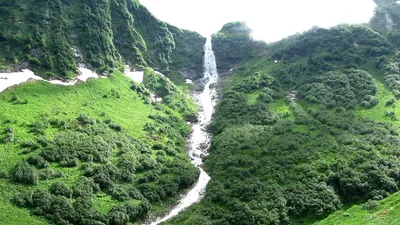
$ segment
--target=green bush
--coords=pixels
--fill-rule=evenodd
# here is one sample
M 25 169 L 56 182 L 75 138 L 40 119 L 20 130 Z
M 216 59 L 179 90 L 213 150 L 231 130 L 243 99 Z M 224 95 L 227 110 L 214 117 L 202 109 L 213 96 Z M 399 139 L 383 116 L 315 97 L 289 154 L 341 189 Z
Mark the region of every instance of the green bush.
M 81 177 L 80 177 L 76 184 L 72 187 L 73 195 L 74 198 L 80 198 L 78 197 L 85 198 L 89 198 L 95 193 L 99 191 L 100 189 L 99 185 L 95 183 L 89 178 L 83 176 Z
M 32 166 L 28 163 L 27 162 L 22 160 L 23 161 L 18 162 L 14 168 L 10 170 L 10 175 L 13 181 L 15 182 L 27 184 L 31 185 L 35 185 L 38 184 L 38 174 L 36 168 Z
M 63 196 L 69 198 L 71 198 L 72 194 L 72 190 L 67 186 L 64 183 L 60 182 L 56 182 L 52 184 L 50 188 L 50 192 L 54 195 L 59 196 Z
M 126 224 L 129 220 L 129 216 L 125 206 L 117 206 L 113 208 L 112 208 L 107 215 L 107 218 L 109 222 L 109 224 L 116 225 L 122 225 Z
M 315 79 L 314 83 L 304 85 L 300 90 L 299 94 L 311 103 L 320 103 L 330 108 L 335 107 L 355 108 L 356 104 L 360 104 L 364 107 L 369 108 L 374 106 L 377 104 L 377 100 L 373 96 L 377 92 L 377 87 L 371 75 L 364 71 L 351 69 L 344 74 L 339 74 L 331 72 L 322 77 Z
M 32 197 L 32 193 L 28 191 L 26 192 L 17 193 L 13 198 L 13 203 L 17 205 L 19 207 L 23 207 L 27 208 L 32 207 L 33 203 Z
M 27 160 L 28 163 L 35 166 L 36 168 L 40 169 L 47 168 L 49 165 L 49 163 L 40 156 L 30 156 Z
M 113 198 L 119 201 L 127 201 L 131 199 L 130 195 L 127 192 L 124 187 L 123 187 L 119 185 L 114 185 L 109 191 L 108 189 L 108 194 Z
M 42 180 L 56 179 L 57 178 L 63 177 L 63 173 L 60 171 L 54 171 L 53 169 L 49 168 L 44 168 L 46 169 L 39 170 L 39 179 Z
M 371 210 L 375 209 L 379 206 L 379 202 L 375 200 L 369 200 L 361 207 L 365 210 Z

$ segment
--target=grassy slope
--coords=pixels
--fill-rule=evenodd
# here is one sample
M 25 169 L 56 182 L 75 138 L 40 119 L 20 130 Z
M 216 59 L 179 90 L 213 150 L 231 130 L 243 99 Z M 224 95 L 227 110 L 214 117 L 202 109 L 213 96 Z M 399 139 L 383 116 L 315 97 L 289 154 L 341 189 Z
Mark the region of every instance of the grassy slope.
M 355 205 L 348 209 L 344 210 L 340 210 L 334 213 L 325 219 L 321 221 L 314 224 L 315 225 L 353 225 L 363 224 L 368 225 L 395 225 L 400 224 L 400 192 L 396 192 L 398 193 L 393 194 L 385 199 L 380 201 L 379 205 L 376 209 L 372 210 L 366 210 L 362 209 L 362 205 Z
M 379 201 L 379 206 L 373 210 L 364 210 L 361 205 L 355 205 L 335 212 L 325 219 L 315 223 L 315 225 L 355 225 L 359 224 L 374 225 L 379 225 L 400 224 L 400 192 L 396 192 L 383 200 Z M 386 101 L 393 97 L 394 97 L 392 92 L 385 87 L 385 85 L 377 80 L 378 87 L 378 91 L 376 95 L 380 101 L 374 108 L 368 109 L 357 109 L 357 115 L 365 118 L 369 118 L 378 121 L 386 122 L 390 123 L 399 129 L 400 129 L 400 121 L 393 121 L 388 117 L 384 116 L 386 111 L 391 111 L 398 112 L 400 109 L 400 105 L 386 106 Z
M 325 219 L 318 222 L 313 223 L 315 225 L 352 225 L 365 224 L 367 225 L 400 224 L 400 192 L 397 192 L 378 202 L 380 206 L 373 210 L 364 210 L 361 205 L 347 206 L 342 209 L 335 212 Z M 377 122 L 384 122 L 392 124 L 395 127 L 400 130 L 400 120 L 393 120 L 389 117 L 385 116 L 385 112 L 390 111 L 395 112 L 395 113 L 400 111 L 400 104 L 398 104 L 398 100 L 391 106 L 386 105 L 386 102 L 390 99 L 395 97 L 390 89 L 382 82 L 382 78 L 379 73 L 373 73 L 378 89 L 376 96 L 379 102 L 375 107 L 367 109 L 359 107 L 355 111 L 357 116 L 371 119 Z M 272 102 L 271 108 L 275 111 L 289 111 L 287 104 L 281 100 Z M 314 107 L 305 101 L 301 100 L 297 102 L 305 108 L 311 108 Z M 272 71 L 272 67 L 277 66 L 270 63 L 270 66 L 264 67 L 266 73 Z M 254 101 L 254 95 L 248 95 L 248 101 L 250 102 Z M 232 79 L 231 83 L 237 83 L 239 79 Z M 313 218 L 306 223 L 312 223 Z M 376 72 L 376 70 L 368 70 L 372 72 Z M 329 161 L 329 155 L 325 158 Z
M 400 121 L 394 121 L 390 119 L 390 117 L 385 116 L 385 112 L 389 111 L 398 112 L 400 109 L 400 105 L 395 104 L 391 106 L 387 106 L 386 103 L 389 99 L 394 98 L 394 96 L 392 92 L 382 83 L 378 81 L 375 82 L 378 84 L 378 91 L 376 95 L 378 97 L 379 101 L 379 102 L 376 106 L 371 109 L 359 109 L 357 110 L 357 114 L 362 117 L 373 119 L 375 121 L 388 122 L 394 125 L 395 126 L 400 128 Z
M 373 210 L 365 210 L 362 208 L 362 204 L 358 205 L 350 205 L 346 206 L 342 209 L 337 211 L 326 218 L 320 221 L 313 223 L 315 225 L 356 225 L 360 224 L 373 225 L 387 225 L 391 224 L 395 225 L 400 223 L 400 192 L 397 192 L 378 202 L 380 206 Z M 370 109 L 366 109 L 360 108 L 356 110 L 356 114 L 361 117 L 371 119 L 378 122 L 385 122 L 390 123 L 399 130 L 400 128 L 400 121 L 394 121 L 385 115 L 385 111 L 392 111 L 396 112 L 400 110 L 400 105 L 386 106 L 386 101 L 394 97 L 392 92 L 382 83 L 376 78 L 376 82 L 378 85 L 378 90 L 376 95 L 380 102 L 374 107 Z
M 90 80 L 86 83 L 81 83 L 76 86 L 57 86 L 44 82 L 27 83 L 5 92 L 0 95 L 0 104 L 2 109 L 0 116 L 0 121 L 10 120 L 15 122 L 12 126 L 15 130 L 16 138 L 25 139 L 33 138 L 32 134 L 26 132 L 25 126 L 35 121 L 41 113 L 55 114 L 63 118 L 75 118 L 81 113 L 89 114 L 99 118 L 101 113 L 105 112 L 107 116 L 113 118 L 117 123 L 124 124 L 125 129 L 131 134 L 137 137 L 145 135 L 142 129 L 145 123 L 149 121 L 148 117 L 154 109 L 149 105 L 144 104 L 138 96 L 134 97 L 134 92 L 129 89 L 130 80 L 124 77 L 120 74 L 114 74 L 107 79 L 94 79 Z M 1 156 L 1 169 L 8 169 L 15 163 L 10 161 L 10 155 Z M 21 99 L 28 100 L 29 104 L 14 104 L 9 101 L 15 93 Z M 120 93 L 121 99 L 111 98 L 103 98 L 102 96 L 109 93 L 112 88 Z M 1 145 L 5 150 L 13 148 L 13 144 Z M 3 129 L 8 125 L 2 124 Z
M 117 72 L 111 75 L 106 79 L 92 79 L 85 83 L 80 83 L 75 86 L 57 86 L 44 82 L 38 82 L 26 83 L 0 94 L 0 129 L 2 130 L 11 124 L 5 124 L 6 119 L 12 121 L 11 125 L 14 129 L 16 140 L 22 140 L 33 139 L 34 135 L 27 132 L 27 126 L 36 120 L 40 114 L 56 115 L 61 118 L 67 118 L 74 119 L 81 113 L 89 114 L 95 118 L 101 118 L 100 114 L 105 114 L 107 118 L 112 118 L 116 123 L 121 124 L 128 133 L 140 139 L 145 141 L 146 137 L 142 127 L 151 120 L 147 117 L 156 111 L 151 104 L 145 104 L 138 94 L 130 89 L 130 79 Z M 0 179 L 0 223 L 13 224 L 47 224 L 42 219 L 31 216 L 27 210 L 18 208 L 10 203 L 9 201 L 16 191 L 29 189 L 48 188 L 55 180 L 40 181 L 38 186 L 32 187 L 14 184 L 5 179 Z M 22 155 L 15 144 L 0 144 L 0 171 L 7 171 L 14 166 L 16 162 L 23 158 L 30 156 L 28 155 Z M 101 212 L 105 213 L 114 206 L 121 203 L 108 197 L 100 194 L 93 201 L 96 208 Z M 62 181 L 68 185 L 72 185 L 82 172 L 76 169 L 59 167 L 58 169 L 62 171 L 65 176 L 57 180 Z M 15 104 L 9 101 L 13 95 L 17 95 L 19 99 L 27 100 L 29 104 Z M 120 94 L 120 98 L 111 97 L 103 98 L 103 94 L 109 94 L 111 89 L 113 89 Z M 49 127 L 47 131 L 47 135 L 52 136 L 52 131 Z

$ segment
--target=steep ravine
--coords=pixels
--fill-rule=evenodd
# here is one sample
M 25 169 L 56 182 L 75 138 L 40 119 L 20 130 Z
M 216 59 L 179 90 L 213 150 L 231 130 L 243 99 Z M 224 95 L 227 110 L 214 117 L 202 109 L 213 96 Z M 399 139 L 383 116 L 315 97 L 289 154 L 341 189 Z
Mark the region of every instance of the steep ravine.
M 211 143 L 211 135 L 207 130 L 207 126 L 210 124 L 216 103 L 217 99 L 217 93 L 215 87 L 218 79 L 218 75 L 215 58 L 212 48 L 211 37 L 208 37 L 204 47 L 204 76 L 201 81 L 205 83 L 203 91 L 194 94 L 195 100 L 201 110 L 199 111 L 198 122 L 192 125 L 192 132 L 189 141 L 190 145 L 189 150 L 189 156 L 192 164 L 200 168 L 200 174 L 196 183 L 180 200 L 179 204 L 172 208 L 166 216 L 157 219 L 149 224 L 156 225 L 166 221 L 176 216 L 183 210 L 193 204 L 198 202 L 203 198 L 207 184 L 211 178 L 209 176 L 201 167 L 203 163 L 202 158 L 206 155 Z

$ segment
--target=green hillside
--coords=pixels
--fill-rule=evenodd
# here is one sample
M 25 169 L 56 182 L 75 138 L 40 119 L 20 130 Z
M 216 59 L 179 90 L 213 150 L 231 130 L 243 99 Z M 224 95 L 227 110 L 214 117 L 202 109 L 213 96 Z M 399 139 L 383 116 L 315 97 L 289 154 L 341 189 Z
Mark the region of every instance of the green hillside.
M 191 127 L 185 122 L 195 120 L 197 109 L 188 93 L 184 78 L 197 79 L 202 73 L 202 49 L 205 38 L 194 32 L 179 29 L 157 19 L 136 0 L 65 1 L 31 0 L 12 0 L 0 2 L 0 72 L 10 72 L 28 68 L 44 78 L 68 80 L 76 76 L 79 67 L 85 67 L 109 76 L 70 86 L 58 86 L 43 82 L 29 82 L 0 93 L 0 223 L 13 224 L 116 224 L 137 223 L 165 212 L 196 180 L 199 171 L 188 161 L 186 140 Z M 135 70 L 145 70 L 143 84 L 134 83 L 120 72 L 126 64 Z M 155 73 L 153 69 L 164 73 L 170 80 Z M 163 99 L 160 103 L 153 102 L 155 97 Z
M 119 72 L 111 73 L 108 78 L 93 79 L 75 86 L 57 86 L 44 82 L 27 83 L 0 94 L 0 121 L 1 127 L 0 164 L 0 220 L 6 224 L 45 224 L 49 222 L 59 224 L 88 224 L 137 222 L 150 214 L 159 213 L 183 191 L 195 182 L 198 171 L 188 160 L 186 150 L 186 137 L 191 130 L 182 117 L 194 118 L 196 112 L 193 102 L 177 87 L 171 82 L 148 69 L 145 74 L 144 85 L 135 84 Z M 164 98 L 162 104 L 152 103 L 149 90 Z M 163 88 L 167 85 L 171 86 L 166 93 Z
M 399 192 L 398 192 L 378 202 L 376 201 L 369 201 L 364 204 L 352 206 L 351 208 L 340 210 L 334 213 L 325 219 L 321 221 L 315 223 L 315 225 L 359 225 L 357 224 L 375 225 L 400 224 L 400 207 L 399 203 L 400 199 Z
M 166 224 L 231 224 L 249 225 L 256 224 L 398 224 L 399 215 L 396 209 L 400 181 L 399 172 L 399 124 L 398 117 L 399 75 L 397 43 L 392 41 L 393 30 L 380 33 L 366 25 L 341 25 L 329 29 L 315 28 L 268 45 L 251 39 L 249 30 L 244 23 L 229 23 L 213 36 L 214 49 L 222 78 L 219 86 L 221 99 L 216 108 L 214 120 L 210 127 L 214 136 L 210 152 L 205 161 L 205 168 L 212 178 L 208 186 L 205 198 L 198 204 L 190 208 Z M 400 9 L 400 5 L 394 3 L 396 7 L 392 11 Z M 377 14 L 373 21 L 377 21 L 381 15 Z

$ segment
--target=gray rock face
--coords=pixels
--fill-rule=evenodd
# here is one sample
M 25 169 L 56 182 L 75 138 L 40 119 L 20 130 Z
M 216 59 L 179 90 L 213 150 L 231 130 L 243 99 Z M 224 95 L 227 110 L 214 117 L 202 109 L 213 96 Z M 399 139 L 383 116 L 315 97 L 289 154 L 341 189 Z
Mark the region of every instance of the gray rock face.
M 202 78 L 202 71 L 197 69 L 190 69 L 192 70 L 186 69 L 182 69 L 184 70 L 179 71 L 180 76 L 184 79 L 186 80 L 187 79 L 193 80 L 195 81 Z

